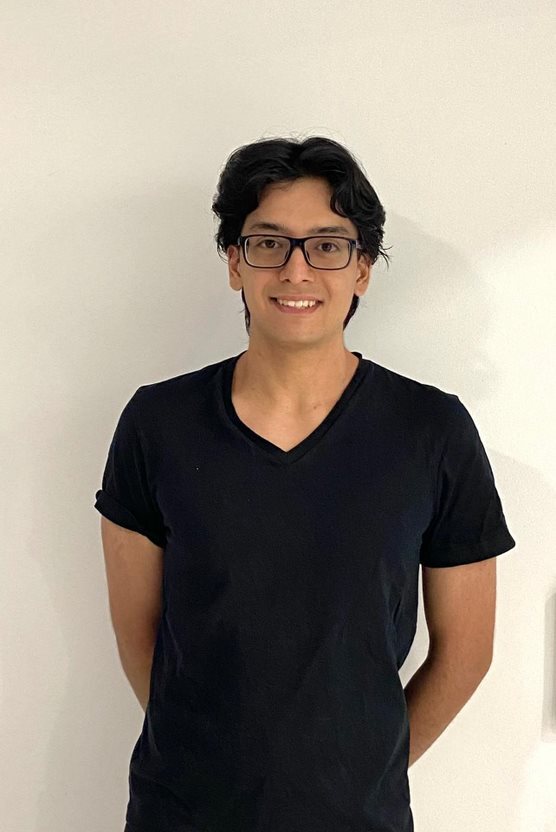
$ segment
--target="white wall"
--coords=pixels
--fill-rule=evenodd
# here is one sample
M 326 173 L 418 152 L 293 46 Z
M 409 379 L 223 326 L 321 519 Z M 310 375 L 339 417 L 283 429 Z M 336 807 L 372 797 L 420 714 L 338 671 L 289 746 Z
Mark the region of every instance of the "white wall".
M 127 765 L 144 716 L 120 668 L 109 617 L 98 513 L 92 508 L 115 419 L 136 386 L 201 367 L 247 347 L 240 296 L 228 287 L 226 266 L 216 255 L 210 206 L 220 168 L 233 148 L 258 138 L 294 134 L 329 136 L 347 145 L 358 156 L 387 211 L 385 245 L 392 245 L 390 270 L 377 263 L 369 290 L 346 331 L 346 345 L 397 371 L 459 395 L 474 416 L 491 460 L 509 526 L 518 546 L 498 559 L 498 603 L 494 665 L 474 696 L 409 773 L 416 832 L 555 832 L 556 709 L 554 540 L 556 448 L 554 439 L 556 278 L 555 7 L 549 0 L 534 2 L 295 2 L 95 2 L 5 0 L 1 5 L 1 373 L 2 538 L 0 826 L 10 832 L 91 832 L 122 829 L 127 793 Z M 427 635 L 421 612 L 416 640 L 402 671 L 404 685 L 426 655 Z

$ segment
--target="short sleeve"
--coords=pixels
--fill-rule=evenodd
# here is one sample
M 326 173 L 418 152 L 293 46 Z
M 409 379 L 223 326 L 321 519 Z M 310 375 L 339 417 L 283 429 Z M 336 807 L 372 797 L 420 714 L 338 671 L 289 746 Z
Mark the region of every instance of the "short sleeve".
M 165 529 L 161 514 L 152 496 L 152 485 L 149 481 L 145 453 L 145 441 L 137 426 L 136 403 L 140 387 L 125 406 L 120 416 L 110 445 L 102 479 L 101 489 L 96 492 L 94 507 L 103 515 L 117 524 L 146 536 L 156 545 L 163 547 L 165 543 Z
M 437 471 L 436 499 L 434 515 L 422 538 L 420 561 L 424 566 L 437 567 L 455 566 L 491 558 L 511 549 L 517 544 L 509 531 L 495 483 L 493 472 L 475 424 L 467 409 L 455 394 L 450 394 L 454 408 Z

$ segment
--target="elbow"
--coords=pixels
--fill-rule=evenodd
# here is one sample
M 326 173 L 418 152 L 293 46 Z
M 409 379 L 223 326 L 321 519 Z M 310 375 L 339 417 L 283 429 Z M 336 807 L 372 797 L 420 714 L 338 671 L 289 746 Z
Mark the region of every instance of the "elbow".
M 474 677 L 480 680 L 487 674 L 492 664 L 493 656 L 492 646 L 471 649 L 458 643 L 450 642 L 439 644 L 431 641 L 429 645 L 428 658 L 436 662 L 440 662 L 445 666 L 463 673 L 469 677 Z

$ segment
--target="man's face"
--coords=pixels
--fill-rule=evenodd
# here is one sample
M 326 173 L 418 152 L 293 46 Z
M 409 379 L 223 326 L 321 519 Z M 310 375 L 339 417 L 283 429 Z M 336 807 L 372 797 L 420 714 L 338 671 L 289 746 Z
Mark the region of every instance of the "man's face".
M 279 268 L 256 268 L 247 264 L 239 247 L 230 246 L 227 251 L 230 286 L 236 291 L 243 289 L 250 316 L 250 336 L 283 344 L 295 342 L 304 344 L 322 342 L 339 337 L 343 340 L 343 323 L 349 310 L 354 294 L 362 296 L 367 289 L 371 268 L 367 257 L 357 258 L 355 249 L 346 268 L 334 270 L 318 269 L 308 265 L 299 247 L 293 251 L 286 265 Z M 297 237 L 315 235 L 314 227 L 341 226 L 346 229 L 326 232 L 324 236 L 341 236 L 355 239 L 359 236 L 356 226 L 349 220 L 333 212 L 330 207 L 331 187 L 325 179 L 304 178 L 290 182 L 269 185 L 262 194 L 258 207 L 245 218 L 241 234 L 282 234 Z M 289 314 L 280 310 L 271 298 L 288 295 L 297 296 L 311 295 L 322 301 L 314 312 L 306 314 Z M 274 224 L 279 227 L 272 230 L 254 226 L 260 222 Z

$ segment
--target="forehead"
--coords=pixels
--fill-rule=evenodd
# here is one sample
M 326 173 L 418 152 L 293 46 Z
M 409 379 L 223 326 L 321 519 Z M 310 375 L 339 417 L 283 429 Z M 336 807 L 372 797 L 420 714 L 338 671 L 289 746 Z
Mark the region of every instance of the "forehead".
M 358 231 L 352 221 L 332 211 L 330 204 L 332 188 L 326 180 L 313 178 L 303 178 L 294 181 L 273 183 L 265 188 L 261 194 L 259 204 L 246 218 L 243 233 L 262 231 L 271 231 L 292 236 L 304 236 L 314 234 L 336 234 L 356 238 Z

